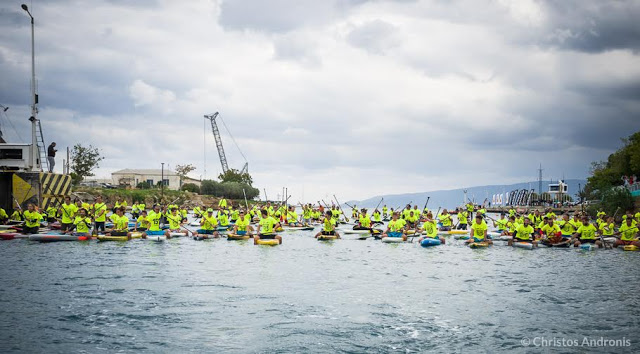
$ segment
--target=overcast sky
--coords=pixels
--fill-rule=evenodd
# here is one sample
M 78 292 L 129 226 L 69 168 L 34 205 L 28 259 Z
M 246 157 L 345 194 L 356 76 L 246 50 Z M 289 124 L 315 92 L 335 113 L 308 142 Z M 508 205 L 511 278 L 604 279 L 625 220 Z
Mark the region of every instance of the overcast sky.
M 47 144 L 55 140 L 61 149 L 79 142 L 99 147 L 105 159 L 96 175 L 108 177 L 112 171 L 124 168 L 160 168 L 162 161 L 171 166 L 190 162 L 198 168 L 191 176 L 205 177 L 204 151 L 206 142 L 206 178 L 215 178 L 221 170 L 210 126 L 202 115 L 218 111 L 249 161 L 256 188 L 265 189 L 272 200 L 287 185 L 293 202 L 331 198 L 334 193 L 343 200 L 363 199 L 377 194 L 415 192 L 489 184 L 506 184 L 537 179 L 538 164 L 542 162 L 545 179 L 586 178 L 591 161 L 601 160 L 620 147 L 620 139 L 640 129 L 640 3 L 636 1 L 527 1 L 239 0 L 33 1 L 28 4 L 36 20 L 36 63 L 41 119 Z M 5 138 L 16 143 L 29 138 L 30 27 L 28 15 L 20 9 L 21 1 L 3 0 L 0 6 L 0 104 L 11 107 L 0 120 Z M 241 168 L 244 162 L 223 126 L 219 123 L 230 167 Z M 61 172 L 61 155 L 56 169 Z

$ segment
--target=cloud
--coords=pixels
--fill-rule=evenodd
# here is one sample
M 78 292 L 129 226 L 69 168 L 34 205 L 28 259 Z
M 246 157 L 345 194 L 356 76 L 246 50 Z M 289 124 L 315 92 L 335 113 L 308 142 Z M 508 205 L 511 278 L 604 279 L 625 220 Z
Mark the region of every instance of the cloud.
M 371 21 L 369 21 L 353 29 L 347 36 L 347 41 L 351 44 L 355 46 L 366 50 L 373 54 L 385 54 L 392 50 L 400 44 L 401 39 L 397 27 L 387 22 L 378 19 Z
M 100 147 L 106 158 L 97 174 L 102 177 L 117 169 L 191 163 L 198 167 L 193 176 L 217 177 L 220 167 L 210 125 L 203 115 L 219 111 L 218 123 L 229 165 L 239 169 L 245 161 L 231 139 L 232 135 L 247 159 L 256 184 L 273 198 L 284 184 L 296 192 L 295 199 L 315 200 L 335 193 L 342 199 L 362 199 L 375 194 L 411 192 L 485 184 L 505 184 L 535 178 L 537 165 L 542 162 L 546 178 L 585 178 L 591 161 L 603 159 L 619 146 L 619 139 L 640 129 L 640 71 L 635 22 L 637 3 L 588 1 L 576 3 L 533 1 L 319 1 L 249 1 L 243 0 L 174 2 L 161 0 L 144 2 L 94 1 L 90 12 L 63 1 L 47 2 L 36 6 L 36 72 L 40 97 L 40 114 L 47 142 L 55 140 L 62 148 L 80 142 Z M 30 63 L 30 35 L 27 16 L 3 4 L 0 8 L 0 103 L 11 106 L 9 117 L 19 131 L 28 131 Z M 5 136 L 16 138 L 3 120 Z
M 145 106 L 149 106 L 150 109 L 157 109 L 159 108 L 163 110 L 167 113 L 171 113 L 171 105 L 176 101 L 176 96 L 172 91 L 160 89 L 150 85 L 141 80 L 137 79 L 131 84 L 129 88 L 130 95 L 136 107 Z

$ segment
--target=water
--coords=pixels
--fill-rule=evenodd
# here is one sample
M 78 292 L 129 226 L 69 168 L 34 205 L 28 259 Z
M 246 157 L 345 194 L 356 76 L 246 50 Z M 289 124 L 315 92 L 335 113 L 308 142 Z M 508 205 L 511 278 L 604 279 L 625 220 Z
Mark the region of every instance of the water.
M 583 338 L 632 339 L 630 348 L 578 348 L 577 351 L 638 352 L 637 335 L 640 323 L 638 274 L 640 253 L 615 250 L 585 252 L 572 249 L 541 249 L 530 251 L 499 246 L 475 251 L 450 238 L 447 245 L 425 249 L 416 244 L 384 244 L 379 241 L 347 239 L 322 243 L 312 238 L 312 232 L 284 233 L 284 244 L 276 247 L 255 246 L 245 241 L 175 239 L 159 244 L 137 239 L 126 243 L 59 243 L 43 244 L 20 240 L 0 242 L 3 265 L 0 276 L 0 352 L 226 352 L 471 352 L 537 352 L 543 348 L 522 345 L 523 338 L 541 337 L 583 341 Z M 555 349 L 574 352 L 576 347 Z

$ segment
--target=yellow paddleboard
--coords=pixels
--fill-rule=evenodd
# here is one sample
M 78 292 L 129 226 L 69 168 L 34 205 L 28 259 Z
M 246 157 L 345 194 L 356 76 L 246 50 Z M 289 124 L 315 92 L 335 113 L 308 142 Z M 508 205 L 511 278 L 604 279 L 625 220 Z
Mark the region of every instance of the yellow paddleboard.
M 640 250 L 637 246 L 633 245 L 626 245 L 624 246 L 623 247 L 624 251 L 636 251 Z
M 259 245 L 263 245 L 274 246 L 279 245 L 279 241 L 276 239 L 261 239 L 256 242 Z
M 230 240 L 246 240 L 250 238 L 251 238 L 251 236 L 246 234 L 245 235 L 229 234 L 228 236 L 227 234 L 227 239 Z
M 469 244 L 469 247 L 472 248 L 485 248 L 489 246 L 490 245 L 486 242 L 476 242 Z

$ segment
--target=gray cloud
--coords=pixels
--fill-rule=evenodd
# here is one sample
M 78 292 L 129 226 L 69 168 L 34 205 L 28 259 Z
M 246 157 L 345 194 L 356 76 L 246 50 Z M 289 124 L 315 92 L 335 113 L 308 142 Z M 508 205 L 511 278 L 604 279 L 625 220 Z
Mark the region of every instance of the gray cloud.
M 367 22 L 353 29 L 347 36 L 347 41 L 356 47 L 364 49 L 374 54 L 384 54 L 392 50 L 400 44 L 401 39 L 396 26 L 382 20 L 376 19 L 377 20 Z
M 618 49 L 630 49 L 637 52 L 640 48 L 640 28 L 637 24 L 640 17 L 640 4 L 636 1 L 544 1 L 550 17 L 549 33 L 547 37 L 548 43 L 564 48 L 588 52 L 592 53 Z
M 352 7 L 368 2 L 368 0 L 328 0 L 324 1 L 308 0 L 280 0 L 264 1 L 242 0 L 224 0 L 221 4 L 220 23 L 224 28 L 232 30 L 242 30 L 246 29 L 270 32 L 287 32 L 303 26 L 316 25 L 330 21 L 335 18 L 343 16 L 350 11 Z
M 628 20 L 636 11 L 634 3 L 579 2 L 572 12 L 561 3 L 520 2 L 318 1 L 236 1 L 221 2 L 146 2 L 143 7 L 120 1 L 95 1 L 96 12 L 76 8 L 63 1 L 45 2 L 37 8 L 36 46 L 41 115 L 47 141 L 55 140 L 62 147 L 84 142 L 100 147 L 106 158 L 99 176 L 123 167 L 154 167 L 160 163 L 194 163 L 198 168 L 194 176 L 204 174 L 203 145 L 206 139 L 208 177 L 216 176 L 220 169 L 210 128 L 201 115 L 218 110 L 244 152 L 260 188 L 287 185 L 319 197 L 328 190 L 355 200 L 375 193 L 408 192 L 482 184 L 512 183 L 533 178 L 538 163 L 542 162 L 547 176 L 585 178 L 590 161 L 602 159 L 619 146 L 619 139 L 639 129 L 640 68 L 635 34 L 638 28 Z M 15 9 L 0 5 L 0 103 L 11 106 L 10 117 L 19 129 L 28 130 L 30 57 L 28 18 Z M 239 168 L 244 163 L 223 126 L 219 124 L 230 165 Z

